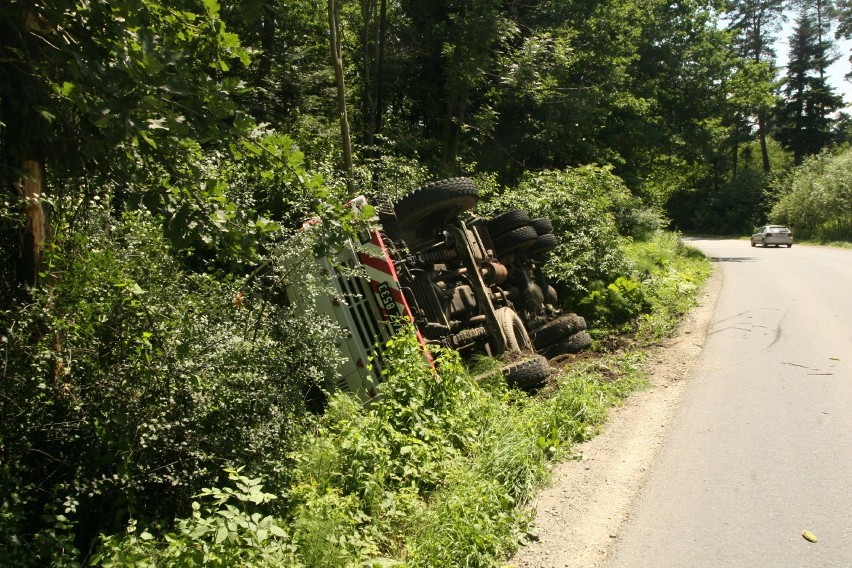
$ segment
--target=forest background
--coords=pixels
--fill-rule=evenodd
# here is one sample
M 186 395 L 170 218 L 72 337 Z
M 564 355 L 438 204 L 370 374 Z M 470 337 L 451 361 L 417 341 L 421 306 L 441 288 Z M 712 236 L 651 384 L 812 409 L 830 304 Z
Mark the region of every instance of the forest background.
M 852 36 L 850 1 L 572 1 L 448 0 L 270 1 L 162 0 L 2 1 L 0 5 L 0 211 L 2 384 L 0 388 L 0 550 L 11 565 L 127 564 L 174 553 L 228 565 L 245 553 L 272 564 L 339 565 L 378 557 L 436 566 L 444 551 L 464 548 L 427 531 L 446 525 L 447 511 L 485 511 L 466 527 L 489 522 L 497 532 L 469 530 L 470 566 L 504 554 L 520 525 L 514 512 L 563 443 L 583 437 L 600 412 L 587 401 L 609 399 L 618 388 L 568 381 L 569 389 L 541 407 L 471 383 L 450 353 L 442 392 L 433 391 L 405 341 L 399 340 L 400 383 L 385 405 L 365 411 L 337 398 L 319 423 L 306 411 L 303 393 L 335 372 L 334 331 L 327 323 L 298 315 L 283 300 L 286 258 L 303 258 L 343 237 L 355 221 L 341 204 L 359 192 L 375 200 L 398 196 L 434 179 L 465 174 L 477 180 L 484 214 L 509 205 L 557 219 L 562 242 L 551 265 L 566 308 L 582 312 L 602 328 L 637 327 L 657 302 L 672 304 L 693 278 L 672 268 L 689 255 L 662 229 L 744 235 L 765 221 L 788 223 L 799 237 L 852 241 L 852 132 L 843 99 L 828 85 L 825 70 L 837 58 L 833 40 Z M 493 420 L 508 413 L 527 429 L 538 465 L 495 473 L 507 435 Z M 785 18 L 793 23 L 786 68 L 777 68 L 774 49 Z M 326 220 L 314 243 L 295 229 L 313 215 Z M 430 426 L 411 413 L 412 400 L 430 410 Z M 446 492 L 450 479 L 481 503 Z M 507 480 L 502 494 L 486 479 Z M 405 525 L 422 514 L 426 528 Z

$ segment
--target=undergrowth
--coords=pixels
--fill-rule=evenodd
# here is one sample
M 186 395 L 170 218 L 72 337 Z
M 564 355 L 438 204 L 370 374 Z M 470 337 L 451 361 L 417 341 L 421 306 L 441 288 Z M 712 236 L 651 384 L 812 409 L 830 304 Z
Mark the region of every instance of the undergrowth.
M 697 292 L 711 272 L 711 265 L 701 252 L 682 243 L 675 233 L 659 232 L 642 241 L 632 241 L 625 245 L 625 251 L 630 267 L 628 273 L 607 284 L 600 282 L 594 283 L 589 287 L 593 290 L 583 299 L 578 307 L 590 321 L 593 332 L 599 337 L 615 333 L 631 335 L 640 345 L 654 342 L 672 333 L 678 324 L 682 315 L 695 305 Z
M 436 352 L 433 366 L 426 362 L 411 328 L 388 343 L 381 396 L 366 405 L 345 394 L 330 395 L 325 413 L 315 417 L 291 445 L 290 472 L 285 485 L 262 487 L 276 480 L 243 477 L 237 470 L 229 470 L 232 487 L 207 489 L 195 497 L 191 517 L 175 520 L 172 529 L 142 528 L 131 522 L 126 535 L 105 537 L 94 563 L 106 566 L 295 566 L 318 567 L 394 566 L 417 567 L 449 566 L 474 567 L 498 565 L 525 540 L 533 513 L 527 504 L 548 479 L 551 463 L 571 457 L 573 445 L 595 435 L 610 409 L 643 384 L 639 350 L 597 356 L 558 372 L 551 388 L 534 397 L 506 387 L 498 367 L 479 360 L 469 370 L 455 351 Z M 629 249 L 632 271 L 606 290 L 593 306 L 600 317 L 616 314 L 642 341 L 652 341 L 672 331 L 680 315 L 693 305 L 698 288 L 709 272 L 709 263 L 697 252 L 682 245 L 676 236 L 659 235 L 645 242 L 634 242 Z
M 198 496 L 190 518 L 176 520 L 177 530 L 163 533 L 130 525 L 126 536 L 106 538 L 96 563 L 106 566 L 225 566 L 237 560 L 241 566 L 492 566 L 521 543 L 531 516 L 526 504 L 548 477 L 549 462 L 569 456 L 572 445 L 593 435 L 606 418 L 607 409 L 643 383 L 633 355 L 592 362 L 559 375 L 554 393 L 540 400 L 506 388 L 499 380 L 474 380 L 455 352 L 440 352 L 437 358 L 437 372 L 424 361 L 416 338 L 410 332 L 392 340 L 389 351 L 395 364 L 389 367 L 381 398 L 365 406 L 345 394 L 331 396 L 328 409 L 294 445 L 292 484 L 277 491 L 260 489 L 261 481 L 230 472 L 235 489 L 208 489 Z

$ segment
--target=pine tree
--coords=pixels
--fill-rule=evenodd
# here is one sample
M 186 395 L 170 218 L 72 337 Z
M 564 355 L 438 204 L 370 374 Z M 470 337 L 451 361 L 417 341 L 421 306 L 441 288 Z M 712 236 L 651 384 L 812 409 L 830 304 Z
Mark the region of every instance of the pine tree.
M 805 156 L 815 154 L 834 141 L 835 134 L 833 128 L 835 120 L 831 115 L 843 106 L 842 97 L 835 94 L 824 75 L 824 70 L 835 60 L 830 56 L 831 44 L 825 28 L 827 22 L 822 21 L 819 6 L 802 6 L 790 43 L 790 53 L 783 93 L 785 100 L 777 107 L 778 125 L 777 137 L 782 144 L 794 153 L 796 163 L 801 163 Z
M 731 17 L 730 29 L 734 32 L 739 56 L 750 63 L 756 69 L 768 65 L 768 72 L 775 77 L 775 53 L 772 47 L 782 19 L 784 4 L 783 0 L 731 0 L 727 7 Z M 766 140 L 768 132 L 767 113 L 772 108 L 761 105 L 756 110 L 757 134 L 760 142 L 763 170 L 769 173 L 770 167 Z

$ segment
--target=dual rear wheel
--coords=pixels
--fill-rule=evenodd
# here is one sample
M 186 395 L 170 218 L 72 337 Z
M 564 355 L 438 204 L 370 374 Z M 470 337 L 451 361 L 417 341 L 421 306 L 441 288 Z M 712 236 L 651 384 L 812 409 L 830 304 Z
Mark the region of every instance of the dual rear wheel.
M 503 366 L 503 373 L 510 386 L 527 389 L 542 383 L 551 372 L 546 356 L 534 354 L 537 348 L 548 357 L 567 352 L 575 353 L 591 344 L 584 319 L 571 313 L 549 323 L 529 334 L 523 322 L 513 309 L 506 307 L 496 310 L 497 322 L 506 341 L 505 350 L 521 360 Z M 410 243 L 426 243 L 436 230 L 476 205 L 479 197 L 474 182 L 467 178 L 450 178 L 426 185 L 399 199 L 393 206 L 403 238 Z M 559 240 L 553 233 L 553 226 L 548 218 L 531 219 L 525 210 L 513 210 L 497 216 L 485 223 L 498 256 L 524 250 L 530 258 L 539 258 L 557 246 Z
M 532 341 L 521 319 L 515 311 L 508 307 L 497 308 L 495 312 L 498 323 L 506 341 L 506 352 L 509 357 L 520 357 L 521 359 L 505 365 L 502 370 L 509 386 L 521 389 L 530 389 L 544 382 L 551 372 L 550 366 L 545 357 L 534 354 Z

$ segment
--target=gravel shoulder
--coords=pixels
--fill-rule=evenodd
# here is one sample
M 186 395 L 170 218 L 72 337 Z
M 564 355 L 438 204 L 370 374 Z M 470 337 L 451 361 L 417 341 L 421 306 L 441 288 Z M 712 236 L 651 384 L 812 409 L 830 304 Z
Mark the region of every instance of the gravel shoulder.
M 551 485 L 542 491 L 532 505 L 536 511 L 535 524 L 539 538 L 521 549 L 507 565 L 523 568 L 567 567 L 576 568 L 603 568 L 622 525 L 627 519 L 670 425 L 676 417 L 680 401 L 702 350 L 713 314 L 722 280 L 721 270 L 717 267 L 703 288 L 699 305 L 687 314 L 675 334 L 660 345 L 649 350 L 645 368 L 649 376 L 649 388 L 633 393 L 621 406 L 611 410 L 609 419 L 599 435 L 575 448 L 581 459 L 560 463 L 554 467 Z

